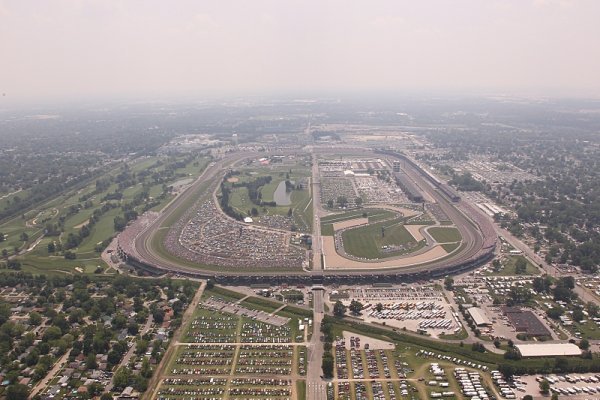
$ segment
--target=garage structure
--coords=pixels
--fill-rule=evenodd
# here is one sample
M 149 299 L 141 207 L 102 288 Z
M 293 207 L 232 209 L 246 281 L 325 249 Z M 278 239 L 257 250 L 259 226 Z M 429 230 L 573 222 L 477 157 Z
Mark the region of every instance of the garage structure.
M 485 313 L 481 308 L 477 307 L 471 307 L 467 309 L 467 311 L 473 320 L 476 326 L 481 327 L 485 327 L 493 325 Z

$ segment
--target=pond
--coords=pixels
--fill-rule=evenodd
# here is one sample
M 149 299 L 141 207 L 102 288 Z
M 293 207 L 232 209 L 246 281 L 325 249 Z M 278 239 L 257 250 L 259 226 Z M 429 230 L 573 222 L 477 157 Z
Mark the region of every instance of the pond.
M 273 198 L 277 205 L 280 206 L 286 206 L 291 205 L 291 196 L 292 192 L 286 192 L 286 186 L 285 181 L 281 181 L 278 185 L 274 193 Z M 293 180 L 291 183 L 294 184 Z

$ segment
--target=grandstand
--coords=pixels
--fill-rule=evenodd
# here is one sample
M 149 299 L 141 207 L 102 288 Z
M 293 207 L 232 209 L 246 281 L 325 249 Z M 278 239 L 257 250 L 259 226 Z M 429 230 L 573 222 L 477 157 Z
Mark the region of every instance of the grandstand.
M 416 185 L 405 173 L 401 172 L 394 172 L 393 174 L 397 183 L 409 199 L 414 202 L 423 202 L 423 196 L 421 192 Z

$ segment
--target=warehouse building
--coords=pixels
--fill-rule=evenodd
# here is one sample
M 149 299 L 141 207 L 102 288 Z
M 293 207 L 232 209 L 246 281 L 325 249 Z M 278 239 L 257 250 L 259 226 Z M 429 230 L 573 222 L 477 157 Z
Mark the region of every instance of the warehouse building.
M 472 307 L 467 309 L 467 311 L 473 320 L 476 326 L 480 327 L 487 326 L 491 326 L 491 322 L 482 309 L 477 307 Z
M 551 337 L 551 333 L 549 330 L 532 311 L 524 310 L 517 307 L 503 307 L 502 311 L 507 317 L 517 332 L 524 333 L 529 337 Z
M 569 356 L 580 356 L 582 352 L 576 344 L 568 343 L 550 343 L 548 344 L 541 343 L 537 344 L 519 344 L 515 345 L 522 357 L 546 357 Z

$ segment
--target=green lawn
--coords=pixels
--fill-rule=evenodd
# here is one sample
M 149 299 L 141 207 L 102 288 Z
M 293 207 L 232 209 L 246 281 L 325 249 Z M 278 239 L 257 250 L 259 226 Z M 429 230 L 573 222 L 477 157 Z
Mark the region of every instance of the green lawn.
M 309 189 L 299 190 L 294 190 L 291 194 L 291 204 L 286 206 L 268 206 L 264 208 L 253 203 L 249 197 L 247 187 L 237 187 L 232 190 L 229 204 L 239 212 L 245 215 L 253 208 L 256 208 L 259 217 L 263 215 L 280 215 L 287 216 L 290 208 L 293 210 L 293 216 L 294 222 L 299 231 L 308 232 L 312 231 L 312 223 L 313 213 L 311 197 Z M 271 182 L 261 187 L 262 200 L 266 202 L 273 201 L 273 195 L 279 183 L 285 180 L 285 173 L 290 170 L 266 170 L 263 168 L 256 169 L 244 170 L 244 173 L 235 176 L 241 182 L 251 181 L 259 177 L 268 175 L 273 177 Z M 306 171 L 293 169 L 293 173 L 290 179 L 295 180 L 308 176 Z M 249 176 L 247 173 L 256 173 Z
M 402 219 L 394 219 L 394 220 L 376 223 L 347 230 L 343 232 L 342 237 L 344 245 L 344 249 L 347 253 L 357 257 L 372 259 L 376 258 L 387 257 L 412 251 L 416 249 L 418 245 L 411 234 L 406 229 L 402 224 Z M 381 250 L 383 246 L 400 246 L 403 245 L 412 245 L 412 247 L 407 247 L 403 250 L 385 253 Z M 382 231 L 383 227 L 385 231 L 383 235 Z
M 93 205 L 87 209 L 83 208 L 82 196 L 90 194 L 96 190 L 96 179 L 84 185 L 67 191 L 50 200 L 41 206 L 25 213 L 25 218 L 17 217 L 7 221 L 0 225 L 0 231 L 6 235 L 6 240 L 0 243 L 0 251 L 5 248 L 12 254 L 15 246 L 21 247 L 20 235 L 24 232 L 29 235 L 28 247 L 41 235 L 46 223 L 58 224 L 60 218 L 64 219 L 64 231 L 61 236 L 57 236 L 43 240 L 31 254 L 20 257 L 21 263 L 28 262 L 26 267 L 35 272 L 50 269 L 72 271 L 75 264 L 57 262 L 63 257 L 55 258 L 48 258 L 46 247 L 50 241 L 64 242 L 69 233 L 78 234 L 82 225 L 88 222 L 94 211 L 101 208 L 104 203 L 100 200 L 108 194 L 118 190 L 117 184 L 113 183 L 103 191 L 96 194 L 89 199 Z M 90 234 L 82 240 L 78 247 L 72 250 L 77 254 L 77 260 L 94 259 L 100 255 L 94 251 L 96 245 L 115 235 L 114 224 L 114 217 L 123 213 L 120 207 L 109 210 L 102 215 L 94 226 L 90 230 Z M 196 158 L 191 161 L 184 167 L 175 170 L 173 174 L 173 182 L 186 177 L 191 173 L 198 175 L 208 163 L 208 159 Z M 156 172 L 165 170 L 165 164 L 157 165 L 158 157 L 143 158 L 130 164 L 130 170 L 134 172 L 147 171 L 152 171 Z M 118 205 L 132 201 L 135 195 L 140 194 L 144 187 L 138 182 L 131 186 L 122 190 L 123 196 L 122 200 L 113 200 L 109 202 Z M 150 174 L 144 178 L 151 197 L 156 198 L 163 193 L 162 183 L 158 184 L 153 181 Z M 114 177 L 123 170 L 121 165 L 109 171 L 100 178 L 109 178 Z M 81 207 L 76 213 L 68 216 L 69 208 L 72 204 Z M 160 209 L 171 200 L 173 196 L 167 196 L 155 209 Z M 135 208 L 138 213 L 142 213 L 144 204 Z M 35 222 L 36 226 L 27 226 Z
M 340 222 L 353 219 L 360 218 L 366 213 L 370 224 L 395 217 L 396 213 L 387 210 L 379 209 L 363 208 L 365 209 L 355 210 L 328 216 L 321 218 L 321 234 L 325 236 L 334 236 L 333 223 Z
M 538 267 L 525 257 L 521 255 L 511 255 L 506 258 L 502 265 L 501 269 L 498 271 L 490 270 L 492 271 L 486 273 L 486 275 L 503 276 L 510 276 L 517 275 L 516 270 L 516 263 L 518 259 L 524 259 L 527 263 L 525 272 L 520 275 L 539 275 L 540 271 Z
M 447 243 L 442 245 L 442 247 L 446 252 L 450 253 L 457 249 L 461 244 L 460 242 L 455 242 L 457 243 Z
M 216 296 L 235 302 L 247 296 L 243 294 L 238 292 L 236 292 L 219 286 L 215 286 L 210 289 L 205 289 L 202 297 L 207 298 L 211 296 Z
M 296 383 L 297 399 L 300 400 L 305 400 L 306 398 L 306 381 L 304 380 L 297 380 Z
M 458 229 L 451 227 L 430 227 L 427 231 L 436 241 L 440 243 L 444 243 L 457 242 L 461 240 L 462 238 Z

